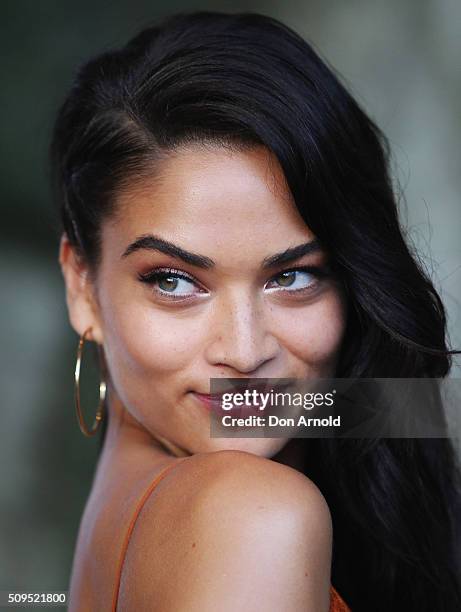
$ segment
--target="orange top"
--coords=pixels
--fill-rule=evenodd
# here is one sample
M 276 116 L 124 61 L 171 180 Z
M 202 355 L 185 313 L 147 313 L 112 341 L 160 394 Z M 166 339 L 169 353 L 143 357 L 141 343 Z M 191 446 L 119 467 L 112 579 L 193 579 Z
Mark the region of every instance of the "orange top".
M 116 612 L 122 572 L 124 560 L 134 526 L 142 508 L 156 486 L 168 472 L 180 462 L 187 457 L 183 457 L 177 462 L 170 464 L 159 473 L 150 484 L 138 503 L 130 521 L 124 540 L 117 567 L 116 582 L 111 608 L 111 612 Z M 332 585 L 330 587 L 330 607 L 329 612 L 351 612 L 350 609 Z

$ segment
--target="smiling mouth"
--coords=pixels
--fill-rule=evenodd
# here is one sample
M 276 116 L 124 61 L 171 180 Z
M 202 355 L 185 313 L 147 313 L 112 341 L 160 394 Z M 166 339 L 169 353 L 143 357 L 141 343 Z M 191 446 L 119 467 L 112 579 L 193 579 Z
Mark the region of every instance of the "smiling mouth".
M 230 393 L 233 394 L 244 393 L 247 389 L 251 394 L 254 390 L 258 393 L 281 392 L 291 386 L 290 382 L 273 385 L 251 385 L 246 388 L 234 388 L 215 394 L 205 394 L 193 391 L 193 394 L 202 404 L 205 408 L 214 413 L 221 416 L 228 414 L 239 418 L 249 416 L 260 416 L 264 414 L 263 404 L 254 402 L 249 405 L 247 404 L 240 405 L 240 404 L 233 405 L 231 409 L 225 410 L 222 405 L 223 400 L 223 396 Z
M 230 415 L 234 417 L 240 418 L 248 416 L 260 416 L 265 412 L 260 409 L 259 405 L 254 404 L 250 405 L 233 405 L 230 410 L 224 410 L 222 403 L 222 395 L 214 396 L 196 393 L 193 393 L 207 410 L 219 416 Z

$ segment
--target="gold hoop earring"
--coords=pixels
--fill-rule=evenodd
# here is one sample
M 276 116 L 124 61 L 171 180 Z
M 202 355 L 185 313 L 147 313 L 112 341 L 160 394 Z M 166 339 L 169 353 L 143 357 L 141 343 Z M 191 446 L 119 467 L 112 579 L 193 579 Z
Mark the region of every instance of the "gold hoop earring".
M 88 429 L 84 421 L 80 403 L 79 381 L 80 373 L 80 367 L 83 347 L 87 334 L 91 331 L 92 327 L 89 327 L 80 338 L 77 353 L 77 359 L 75 369 L 75 401 L 77 417 L 80 429 L 85 436 L 90 437 L 94 435 L 98 430 L 104 414 L 104 403 L 106 392 L 106 383 L 104 378 L 101 379 L 99 389 L 99 402 L 95 417 L 95 420 L 91 429 Z M 101 370 L 104 370 L 104 365 L 101 350 L 98 343 L 98 348 L 99 362 Z

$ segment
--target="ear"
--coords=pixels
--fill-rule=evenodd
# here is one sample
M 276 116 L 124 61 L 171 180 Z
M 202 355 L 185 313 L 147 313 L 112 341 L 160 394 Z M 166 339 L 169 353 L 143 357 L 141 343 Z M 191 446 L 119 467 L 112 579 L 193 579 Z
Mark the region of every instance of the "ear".
M 94 341 L 100 344 L 104 343 L 98 305 L 95 293 L 95 288 L 90 280 L 89 269 L 69 242 L 67 235 L 63 233 L 60 241 L 59 260 L 66 287 L 66 299 L 70 323 L 80 337 L 91 326 L 91 332 L 87 334 L 86 339 Z

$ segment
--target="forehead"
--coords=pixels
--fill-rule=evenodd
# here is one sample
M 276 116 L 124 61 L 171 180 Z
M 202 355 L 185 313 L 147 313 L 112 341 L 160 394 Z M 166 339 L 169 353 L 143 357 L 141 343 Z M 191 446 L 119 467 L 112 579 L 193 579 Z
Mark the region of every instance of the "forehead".
M 313 234 L 306 225 L 295 205 L 281 168 L 275 156 L 262 146 L 239 152 L 218 147 L 207 147 L 191 146 L 175 152 L 161 162 L 153 179 L 148 179 L 121 194 L 116 203 L 117 214 L 104 230 L 103 239 L 107 246 L 118 249 L 121 253 L 129 241 L 139 235 L 151 232 L 202 253 L 212 252 L 215 259 L 216 250 L 232 245 L 234 253 L 240 247 L 267 254 L 313 238 Z

